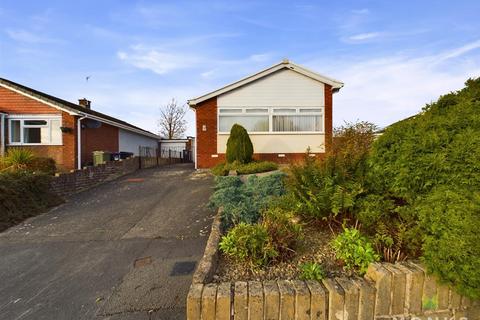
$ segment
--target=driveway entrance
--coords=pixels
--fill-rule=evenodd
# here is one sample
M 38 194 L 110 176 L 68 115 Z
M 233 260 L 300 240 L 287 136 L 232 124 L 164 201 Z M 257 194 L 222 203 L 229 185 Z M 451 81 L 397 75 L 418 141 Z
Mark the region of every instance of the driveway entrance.
M 0 234 L 0 318 L 7 319 L 184 319 L 186 296 L 195 264 L 202 256 L 214 213 L 206 208 L 212 185 L 211 177 L 194 171 L 190 164 L 152 169 L 146 169 L 71 197 L 67 203 L 43 215 L 31 219 Z

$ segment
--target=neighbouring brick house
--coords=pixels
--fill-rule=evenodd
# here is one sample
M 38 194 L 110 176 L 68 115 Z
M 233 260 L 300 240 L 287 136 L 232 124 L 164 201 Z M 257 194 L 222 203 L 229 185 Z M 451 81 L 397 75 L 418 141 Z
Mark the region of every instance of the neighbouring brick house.
M 92 151 L 131 152 L 137 155 L 140 147 L 157 148 L 160 137 L 150 132 L 113 117 L 90 109 L 90 101 L 81 98 L 78 105 L 38 91 L 5 79 L 0 78 L 0 152 L 4 153 L 9 147 L 18 147 L 31 149 L 38 156 L 54 158 L 58 168 L 62 170 L 69 170 L 81 167 L 92 163 Z
M 343 87 L 344 83 L 308 70 L 285 59 L 280 63 L 222 88 L 188 101 L 189 106 L 196 112 L 196 168 L 208 168 L 225 160 L 226 145 L 232 125 L 237 123 L 245 127 L 248 131 L 254 147 L 254 158 L 282 162 L 300 159 L 309 147 L 312 155 L 323 157 L 332 140 L 332 95 Z

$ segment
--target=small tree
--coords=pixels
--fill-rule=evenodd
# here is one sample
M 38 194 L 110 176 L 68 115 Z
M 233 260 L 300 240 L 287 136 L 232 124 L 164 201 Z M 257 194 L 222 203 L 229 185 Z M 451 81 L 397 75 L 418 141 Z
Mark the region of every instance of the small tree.
M 186 120 L 184 119 L 187 110 L 184 105 L 178 105 L 176 100 L 172 98 L 171 101 L 161 108 L 160 113 L 160 118 L 158 121 L 160 135 L 169 139 L 180 138 L 185 133 L 186 129 Z
M 253 151 L 253 146 L 248 133 L 245 128 L 238 124 L 234 124 L 231 129 L 227 144 L 226 159 L 228 163 L 233 163 L 231 162 L 237 161 L 241 163 L 247 163 L 252 161 Z

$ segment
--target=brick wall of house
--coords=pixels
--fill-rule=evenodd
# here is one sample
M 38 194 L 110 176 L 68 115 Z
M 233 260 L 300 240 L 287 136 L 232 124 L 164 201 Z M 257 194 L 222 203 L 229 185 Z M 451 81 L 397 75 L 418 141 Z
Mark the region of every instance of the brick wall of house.
M 325 150 L 327 153 L 330 149 L 333 140 L 333 103 L 332 94 L 333 96 L 332 88 L 330 85 L 326 84 L 324 86 L 325 93 L 324 91 L 325 101 L 325 108 L 324 112 L 325 120 Z
M 62 116 L 62 126 L 72 128 L 72 131 L 62 133 L 62 137 L 63 145 L 59 146 L 48 145 L 36 146 L 24 146 L 22 147 L 30 150 L 39 157 L 48 157 L 53 158 L 56 162 L 58 169 L 63 170 L 70 170 L 76 168 L 76 117 L 41 102 L 0 86 L 0 111 L 9 114 L 42 114 L 49 115 L 53 114 Z M 5 132 L 8 133 L 8 127 Z M 8 134 L 6 134 L 6 140 L 7 138 Z
M 225 154 L 217 154 L 217 98 L 215 97 L 197 105 L 196 110 L 197 154 L 197 168 L 210 168 L 221 162 L 225 161 Z M 333 119 L 332 87 L 325 83 L 325 108 L 324 112 L 325 120 L 325 146 L 327 152 L 330 149 L 333 136 Z M 273 161 L 280 163 L 289 163 L 302 160 L 305 154 L 303 153 L 285 153 L 285 157 L 279 157 L 278 154 L 257 153 L 253 155 L 255 159 Z M 325 153 L 316 153 L 315 157 L 324 157 Z M 206 131 L 203 131 L 203 125 L 206 125 Z
M 6 88 L 0 86 L 0 110 L 6 113 L 29 114 L 61 114 L 59 110 L 36 100 L 28 97 Z
M 102 123 L 99 128 L 87 128 L 83 125 L 89 120 L 85 119 L 82 122 L 81 136 L 82 144 L 82 158 L 81 156 L 82 165 L 89 164 L 93 163 L 93 151 L 100 151 L 119 152 L 119 129 L 115 127 L 108 124 Z
M 197 155 L 197 168 L 209 168 L 222 161 L 223 157 L 215 158 L 211 156 L 217 154 L 217 98 L 214 97 L 197 105 L 196 110 Z M 203 126 L 206 126 L 206 131 L 203 131 Z

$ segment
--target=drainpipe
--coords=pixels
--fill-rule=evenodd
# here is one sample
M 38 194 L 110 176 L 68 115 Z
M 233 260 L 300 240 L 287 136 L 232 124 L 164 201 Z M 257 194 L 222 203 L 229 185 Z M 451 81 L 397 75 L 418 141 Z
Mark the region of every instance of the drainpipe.
M 195 170 L 198 170 L 198 160 L 197 162 L 198 156 L 197 149 L 198 137 L 197 120 L 196 109 L 190 106 L 190 108 L 194 111 L 195 115 L 195 127 L 196 127 L 195 131 L 196 135 L 194 139 L 195 144 L 194 149 L 195 156 L 194 159 L 194 166 Z
M 87 117 L 85 114 L 84 116 L 77 119 L 77 169 L 81 170 L 81 150 L 82 152 L 81 143 L 81 120 L 86 119 Z
M 1 122 L 0 123 L 1 132 L 0 133 L 0 156 L 4 156 L 5 154 L 5 118 L 6 114 L 2 113 L 0 113 Z

